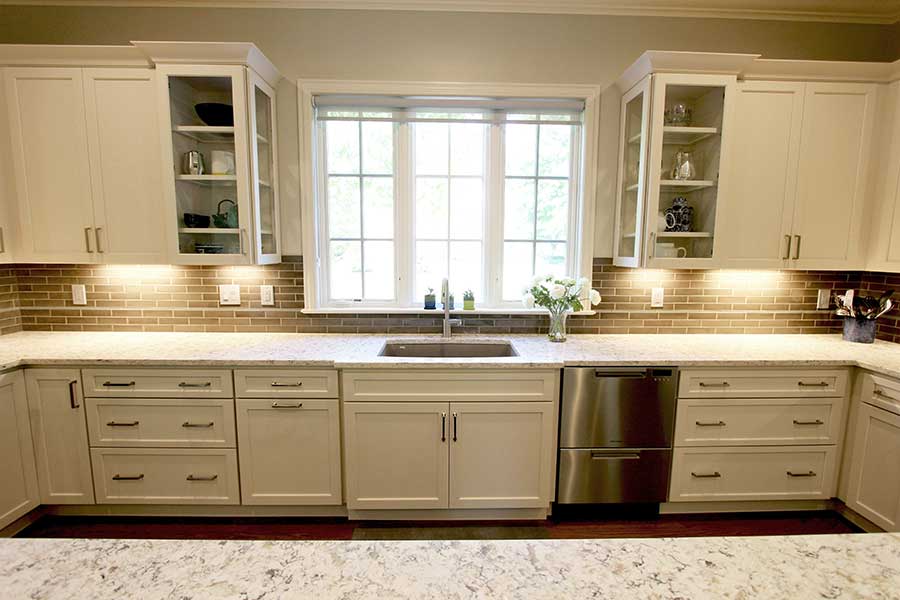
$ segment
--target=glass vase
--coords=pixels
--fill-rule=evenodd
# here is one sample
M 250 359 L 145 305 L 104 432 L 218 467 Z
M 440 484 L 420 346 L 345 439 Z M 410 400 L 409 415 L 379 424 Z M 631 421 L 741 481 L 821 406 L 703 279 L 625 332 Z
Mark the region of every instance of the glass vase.
M 566 319 L 569 312 L 565 309 L 548 309 L 550 318 L 548 337 L 551 342 L 566 342 Z

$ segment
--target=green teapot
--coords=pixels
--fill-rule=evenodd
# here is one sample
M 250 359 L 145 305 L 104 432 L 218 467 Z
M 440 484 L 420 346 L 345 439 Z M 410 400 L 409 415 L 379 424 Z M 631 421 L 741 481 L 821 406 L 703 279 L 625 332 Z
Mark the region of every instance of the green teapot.
M 224 199 L 217 204 L 217 213 L 212 215 L 212 221 L 216 228 L 238 228 L 238 207 L 236 203 L 229 199 Z M 224 203 L 230 203 L 230 205 L 224 213 L 222 208 Z

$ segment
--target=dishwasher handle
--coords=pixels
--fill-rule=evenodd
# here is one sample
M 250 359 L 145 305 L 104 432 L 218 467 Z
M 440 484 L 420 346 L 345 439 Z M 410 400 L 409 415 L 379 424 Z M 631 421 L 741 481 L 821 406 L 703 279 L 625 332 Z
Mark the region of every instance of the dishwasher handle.
M 594 378 L 619 378 L 642 379 L 648 375 L 648 370 L 632 370 L 628 371 L 604 370 L 599 369 L 594 371 Z

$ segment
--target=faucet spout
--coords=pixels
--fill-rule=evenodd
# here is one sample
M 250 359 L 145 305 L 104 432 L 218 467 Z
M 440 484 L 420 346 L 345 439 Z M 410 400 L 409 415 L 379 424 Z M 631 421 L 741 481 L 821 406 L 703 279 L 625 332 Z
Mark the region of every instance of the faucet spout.
M 443 304 L 443 310 L 444 314 L 443 318 L 442 337 L 449 339 L 451 336 L 451 325 L 461 325 L 461 319 L 450 319 L 450 306 L 449 285 L 448 278 L 442 279 L 441 296 Z

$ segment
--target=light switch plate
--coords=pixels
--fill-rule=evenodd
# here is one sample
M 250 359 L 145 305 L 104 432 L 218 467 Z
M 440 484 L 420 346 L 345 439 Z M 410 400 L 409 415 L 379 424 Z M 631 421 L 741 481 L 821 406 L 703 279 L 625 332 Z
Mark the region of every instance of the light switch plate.
M 664 288 L 660 287 L 653 287 L 651 293 L 651 308 L 663 308 L 664 304 Z
M 73 305 L 87 305 L 85 285 L 81 284 L 72 284 L 72 299 Z
M 274 306 L 274 289 L 272 285 L 260 285 L 260 302 L 262 306 Z
M 224 306 L 241 305 L 240 289 L 240 285 L 231 284 L 219 286 L 219 304 Z
M 823 288 L 824 289 L 818 289 L 817 302 L 816 309 L 826 309 L 830 308 L 831 298 L 831 290 Z

